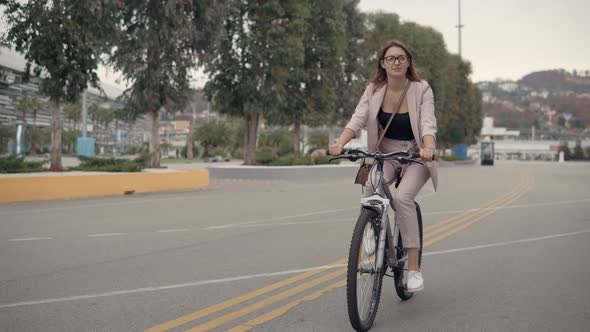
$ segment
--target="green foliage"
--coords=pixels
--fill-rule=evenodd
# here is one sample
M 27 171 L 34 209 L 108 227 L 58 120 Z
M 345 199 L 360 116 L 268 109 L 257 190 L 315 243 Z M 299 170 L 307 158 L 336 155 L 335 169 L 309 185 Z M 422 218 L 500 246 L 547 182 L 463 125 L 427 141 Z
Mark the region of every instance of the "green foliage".
M 39 172 L 43 170 L 42 165 L 47 161 L 25 161 L 23 156 L 15 156 L 11 155 L 6 157 L 0 157 L 0 173 L 20 173 Z
M 145 154 L 133 160 L 113 158 L 104 158 L 79 156 L 81 163 L 78 167 L 71 168 L 73 169 L 71 170 L 105 172 L 141 172 L 146 165 L 150 154 Z
M 135 118 L 140 114 L 150 114 L 153 119 L 157 119 L 160 111 L 171 112 L 174 108 L 183 109 L 189 98 L 189 72 L 195 68 L 198 60 L 203 61 L 209 56 L 208 47 L 215 42 L 224 5 L 217 1 L 203 0 L 186 1 L 160 0 L 139 1 L 135 0 L 124 0 L 118 18 L 118 30 L 113 39 L 114 52 L 110 56 L 110 63 L 123 74 L 124 78 L 130 83 L 130 88 L 123 94 L 127 111 L 132 115 L 128 118 Z M 154 144 L 151 167 L 159 167 L 159 134 L 156 123 L 152 123 L 151 140 Z
M 301 68 L 304 62 L 303 39 L 304 23 L 303 18 L 308 7 L 307 1 L 297 0 L 271 0 L 267 1 L 228 1 L 228 13 L 225 17 L 219 45 L 212 53 L 205 69 L 211 79 L 204 87 L 209 99 L 213 100 L 215 109 L 222 113 L 245 118 L 245 131 L 248 135 L 244 135 L 245 164 L 255 163 L 256 138 L 261 115 L 280 114 L 279 111 L 291 94 L 301 96 L 297 91 L 289 88 L 287 81 L 302 74 Z
M 187 158 L 187 147 L 186 145 L 182 148 L 181 152 L 181 156 L 184 158 Z M 199 148 L 195 146 L 193 146 L 193 156 L 199 156 Z
M 306 155 L 299 157 L 295 156 L 294 154 L 290 154 L 279 157 L 274 151 L 273 149 L 266 147 L 267 148 L 262 148 L 257 151 L 257 163 L 267 166 L 296 166 L 294 165 L 307 166 L 329 164 L 338 164 L 338 161 L 330 162 L 328 157 L 321 156 L 317 157 L 313 157 L 310 155 Z
M 366 18 L 366 27 L 364 45 L 366 63 L 364 71 L 366 77 L 372 78 L 376 71 L 377 60 L 376 56 L 386 42 L 392 39 L 398 39 L 408 45 L 414 57 L 414 63 L 422 79 L 427 80 L 434 92 L 436 113 L 438 129 L 437 138 L 437 145 L 447 146 L 457 143 L 474 143 L 481 129 L 483 117 L 481 94 L 469 77 L 471 73 L 471 65 L 457 56 L 448 53 L 441 33 L 429 27 L 424 27 L 412 22 L 401 23 L 398 15 L 380 12 L 368 14 Z
M 256 162 L 263 165 L 267 165 L 269 164 L 278 158 L 278 156 L 272 147 L 264 147 L 259 149 L 256 152 Z
M 64 100 L 75 101 L 83 90 L 87 88 L 88 81 L 94 86 L 98 87 L 98 77 L 96 73 L 101 52 L 105 49 L 105 41 L 112 36 L 113 31 L 112 18 L 117 9 L 114 2 L 109 1 L 91 2 L 72 0 L 53 1 L 43 0 L 23 2 L 16 0 L 6 0 L 5 15 L 7 19 L 8 31 L 4 37 L 6 42 L 12 46 L 19 52 L 24 53 L 27 60 L 26 70 L 29 75 L 32 65 L 36 76 L 43 71 L 47 74 L 42 80 L 41 91 L 55 101 Z
M 293 137 L 291 133 L 288 128 L 282 127 L 273 130 L 269 130 L 261 133 L 259 138 L 258 145 L 261 147 L 271 147 L 276 151 L 278 156 L 283 156 L 293 152 Z
M 194 138 L 203 148 L 203 158 L 207 158 L 211 155 L 210 150 L 212 148 L 220 147 L 224 148 L 231 145 L 231 140 L 233 136 L 233 129 L 223 121 L 211 120 L 201 124 L 194 130 Z
M 348 0 L 344 2 L 344 27 L 345 49 L 343 54 L 342 69 L 337 73 L 336 88 L 336 99 L 335 108 L 331 111 L 328 124 L 332 125 L 345 126 L 353 113 L 358 103 L 358 99 L 364 88 L 366 82 L 368 78 L 365 72 L 365 63 L 369 60 L 364 57 L 364 51 L 363 39 L 366 31 L 365 24 L 365 18 L 358 8 L 359 0 Z
M 326 130 L 323 130 L 319 131 L 315 131 L 310 134 L 308 140 L 308 144 L 310 147 L 311 151 L 322 148 L 326 149 L 329 145 L 329 134 Z
M 97 70 L 101 54 L 108 49 L 108 40 L 112 39 L 114 23 L 114 16 L 118 11 L 116 1 L 93 1 L 63 0 L 59 1 L 41 0 L 24 2 L 19 0 L 5 0 L 3 9 L 7 31 L 2 37 L 2 43 L 11 47 L 26 57 L 25 79 L 29 78 L 32 69 L 36 76 L 43 74 L 40 87 L 40 91 L 49 97 L 56 106 L 53 110 L 54 121 L 60 117 L 60 103 L 64 101 L 73 102 L 77 100 L 81 92 L 87 88 L 89 83 L 99 89 Z M 61 170 L 61 126 L 53 125 L 52 130 L 51 169 Z

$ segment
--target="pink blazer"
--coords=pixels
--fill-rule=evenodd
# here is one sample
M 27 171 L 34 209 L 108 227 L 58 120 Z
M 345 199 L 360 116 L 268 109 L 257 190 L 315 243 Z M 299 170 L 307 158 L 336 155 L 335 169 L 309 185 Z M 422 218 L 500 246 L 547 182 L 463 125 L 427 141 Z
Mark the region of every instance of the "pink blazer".
M 406 98 L 412 130 L 418 145 L 422 149 L 422 138 L 426 135 L 431 135 L 436 138 L 437 123 L 434 111 L 434 96 L 431 88 L 426 81 L 411 82 Z M 383 101 L 386 92 L 387 84 L 376 90 L 371 82 L 366 88 L 360 100 L 350 121 L 345 127 L 355 131 L 356 137 L 359 137 L 362 129 L 366 128 L 367 132 L 368 148 L 370 152 L 375 152 L 377 148 L 376 145 L 382 129 L 378 121 L 378 113 Z M 435 192 L 437 189 L 437 170 L 434 162 L 427 162 L 426 165 L 430 173 Z

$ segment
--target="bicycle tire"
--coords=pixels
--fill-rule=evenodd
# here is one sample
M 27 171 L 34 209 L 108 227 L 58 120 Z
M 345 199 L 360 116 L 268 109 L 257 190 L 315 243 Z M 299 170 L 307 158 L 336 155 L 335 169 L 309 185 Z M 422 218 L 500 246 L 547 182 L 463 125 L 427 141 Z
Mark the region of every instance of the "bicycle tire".
M 407 291 L 407 285 L 404 285 L 404 274 L 406 270 L 405 267 L 406 267 L 404 263 L 400 263 L 397 267 L 393 269 L 395 290 L 399 298 L 404 301 L 408 300 L 412 297 L 414 293 Z M 421 267 L 423 246 L 423 228 L 421 210 L 419 205 L 416 201 L 415 203 L 417 215 L 419 232 L 420 246 L 418 253 L 418 259 L 419 267 Z M 401 259 L 405 255 L 405 250 L 397 250 L 397 260 Z M 398 244 L 400 248 L 403 248 L 403 240 L 400 233 L 398 236 Z
M 361 317 L 363 316 L 359 309 L 357 277 L 359 276 L 359 265 L 361 262 L 361 247 L 367 225 L 373 228 L 375 233 L 375 246 L 374 251 L 376 254 L 378 244 L 379 230 L 376 221 L 379 216 L 377 212 L 367 209 L 363 209 L 356 223 L 350 246 L 347 273 L 347 304 L 350 322 L 353 328 L 357 331 L 367 331 L 372 327 L 378 308 L 380 300 L 383 276 L 385 275 L 386 266 L 378 273 L 371 273 L 373 280 L 372 289 L 370 295 L 370 301 L 366 317 Z M 376 258 L 374 263 L 376 265 Z

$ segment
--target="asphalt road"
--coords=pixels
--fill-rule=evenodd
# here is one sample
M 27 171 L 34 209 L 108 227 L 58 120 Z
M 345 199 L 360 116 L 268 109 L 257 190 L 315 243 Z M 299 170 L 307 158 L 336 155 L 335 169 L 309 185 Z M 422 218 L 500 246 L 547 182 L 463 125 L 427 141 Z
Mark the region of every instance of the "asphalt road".
M 109 198 L 0 205 L 0 331 L 299 331 L 351 331 L 346 309 L 343 267 L 358 209 L 359 189 L 349 178 L 299 181 L 214 181 L 208 190 Z M 404 303 L 395 296 L 392 280 L 387 278 L 373 331 L 585 331 L 590 327 L 590 189 L 590 163 L 516 163 L 504 162 L 492 167 L 461 167 L 440 169 L 439 193 L 434 193 L 429 182 L 420 193 L 427 233 L 423 271 L 426 289 Z

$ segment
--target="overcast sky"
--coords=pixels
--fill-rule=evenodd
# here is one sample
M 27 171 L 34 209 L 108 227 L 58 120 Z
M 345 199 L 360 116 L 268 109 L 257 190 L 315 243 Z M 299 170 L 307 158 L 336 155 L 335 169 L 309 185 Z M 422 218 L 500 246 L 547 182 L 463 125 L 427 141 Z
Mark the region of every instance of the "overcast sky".
M 462 0 L 462 23 L 464 27 L 462 35 L 462 52 L 464 59 L 471 62 L 473 70 L 472 81 L 492 80 L 499 78 L 516 80 L 533 71 L 560 68 L 571 70 L 590 70 L 590 22 L 590 0 Z M 456 27 L 458 18 L 458 0 L 361 0 L 359 6 L 362 12 L 381 11 L 397 13 L 402 21 L 412 21 L 421 25 L 430 26 L 442 33 L 449 51 L 458 54 L 458 36 Z M 102 82 L 116 86 L 123 86 L 115 81 L 120 77 L 102 66 L 98 72 Z M 7 64 L 23 60 L 4 49 L 0 52 L 0 61 Z M 194 73 L 192 86 L 201 87 L 207 78 L 201 73 Z
M 473 71 L 472 80 L 477 81 L 504 78 L 516 80 L 533 71 L 560 68 L 568 70 L 590 70 L 590 0 L 461 0 L 463 32 L 462 37 L 462 54 L 465 59 L 471 62 Z M 403 21 L 411 21 L 423 25 L 432 27 L 443 34 L 448 50 L 452 53 L 458 53 L 458 35 L 456 26 L 458 21 L 458 0 L 361 0 L 359 7 L 365 12 L 378 10 L 397 13 Z

